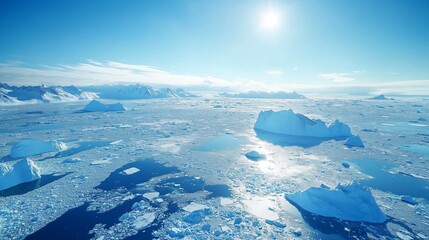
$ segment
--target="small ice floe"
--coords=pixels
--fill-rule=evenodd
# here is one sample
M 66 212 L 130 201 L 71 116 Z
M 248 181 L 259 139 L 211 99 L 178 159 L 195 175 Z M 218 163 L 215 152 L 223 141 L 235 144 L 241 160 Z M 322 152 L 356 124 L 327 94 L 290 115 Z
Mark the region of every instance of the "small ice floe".
M 199 210 L 208 209 L 208 205 L 207 207 L 206 205 L 193 202 L 188 205 L 184 207 L 183 206 L 183 210 L 188 211 L 186 212 L 191 212 Z
M 158 197 L 160 194 L 159 192 L 147 192 L 149 193 L 145 193 L 144 192 L 143 197 L 149 200 L 150 201 L 151 201 Z
M 131 167 L 131 168 L 126 169 L 121 172 L 126 175 L 131 175 L 136 173 L 140 171 L 141 170 L 135 167 Z
M 241 202 L 245 205 L 245 210 L 251 214 L 257 217 L 272 221 L 278 219 L 279 215 L 275 212 L 270 209 L 274 209 L 274 202 L 269 199 L 261 197 L 256 197 L 250 200 L 244 200 Z

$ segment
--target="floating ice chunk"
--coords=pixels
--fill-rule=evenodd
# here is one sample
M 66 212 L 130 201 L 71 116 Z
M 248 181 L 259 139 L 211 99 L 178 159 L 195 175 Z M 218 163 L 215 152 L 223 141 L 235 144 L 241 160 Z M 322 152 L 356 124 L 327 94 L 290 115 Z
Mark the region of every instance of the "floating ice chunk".
M 4 190 L 22 183 L 33 181 L 41 178 L 40 173 L 40 169 L 36 166 L 32 160 L 26 158 L 19 161 L 11 167 L 4 164 L 0 164 L 0 190 Z
M 359 147 L 364 148 L 364 145 L 360 137 L 356 135 L 353 135 L 348 138 L 347 139 L 345 143 L 346 146 L 351 147 Z
M 142 216 L 137 217 L 134 221 L 133 226 L 138 230 L 142 229 L 146 227 L 152 223 L 156 218 L 156 214 L 153 212 L 149 213 L 147 213 Z
M 43 141 L 31 139 L 22 139 L 13 146 L 11 150 L 10 157 L 15 158 L 19 158 L 31 156 L 49 152 L 56 152 L 61 151 L 66 149 L 66 145 L 64 143 L 57 141 Z
M 172 228 L 167 230 L 168 235 L 173 238 L 182 238 L 186 236 L 186 234 L 185 230 L 178 228 L 174 227 Z
M 110 104 L 104 104 L 96 100 L 93 100 L 85 106 L 83 110 L 83 111 L 88 112 L 96 112 L 115 111 L 124 111 L 128 110 L 120 103 Z
M 124 170 L 123 169 L 123 173 L 126 175 L 131 175 L 136 173 L 140 171 L 141 170 L 135 167 L 132 167 Z
M 244 200 L 241 202 L 245 205 L 245 210 L 251 214 L 264 219 L 272 220 L 276 220 L 280 217 L 279 216 L 276 212 L 270 210 L 270 207 L 272 210 L 273 206 L 273 202 L 266 198 L 257 197 L 251 200 Z
M 193 202 L 191 203 L 182 209 L 188 212 L 191 212 L 199 210 L 208 209 L 209 207 L 205 205 Z
M 266 159 L 266 156 L 265 155 L 254 150 L 249 152 L 248 152 L 244 155 L 250 160 L 257 161 L 261 160 Z
M 347 137 L 352 135 L 349 126 L 337 120 L 327 126 L 322 120 L 312 120 L 302 114 L 294 113 L 291 109 L 286 111 L 284 110 L 276 112 L 272 111 L 272 110 L 260 112 L 257 120 L 254 126 L 254 130 L 260 130 L 278 134 L 294 136 L 299 136 L 323 138 L 330 138 Z
M 288 201 L 311 213 L 326 217 L 333 217 L 344 220 L 352 221 L 376 223 L 382 223 L 386 221 L 386 217 L 377 205 L 369 189 L 353 182 L 352 184 L 344 185 L 339 184 L 335 189 L 318 188 L 314 187 L 308 189 L 302 192 L 285 196 Z
M 143 197 L 151 201 L 159 196 L 161 194 L 158 192 L 147 192 L 149 193 L 145 193 L 144 192 Z

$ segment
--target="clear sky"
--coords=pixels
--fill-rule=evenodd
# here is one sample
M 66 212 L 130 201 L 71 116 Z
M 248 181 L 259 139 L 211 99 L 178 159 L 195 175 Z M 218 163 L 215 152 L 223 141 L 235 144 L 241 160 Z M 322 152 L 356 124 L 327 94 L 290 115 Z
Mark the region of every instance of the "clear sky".
M 0 81 L 18 85 L 43 83 L 64 85 L 71 84 L 83 85 L 118 82 L 139 82 L 151 84 L 191 86 L 195 88 L 209 88 L 223 90 L 236 90 L 238 86 L 245 90 L 260 89 L 293 90 L 332 89 L 353 93 L 382 92 L 420 94 L 425 87 L 429 93 L 429 0 L 324 0 L 267 1 L 221 0 L 155 0 L 151 1 L 107 0 L 0 0 Z

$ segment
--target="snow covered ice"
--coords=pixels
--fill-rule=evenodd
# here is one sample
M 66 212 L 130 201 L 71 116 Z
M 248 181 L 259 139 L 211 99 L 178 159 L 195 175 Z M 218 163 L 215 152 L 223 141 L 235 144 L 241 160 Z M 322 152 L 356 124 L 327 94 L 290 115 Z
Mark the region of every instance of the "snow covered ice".
M 20 184 L 33 181 L 41 178 L 40 170 L 33 161 L 27 158 L 23 158 L 25 159 L 20 160 L 11 167 L 3 163 L 0 163 L 0 190 L 4 190 Z
M 302 192 L 284 196 L 287 200 L 297 205 L 305 210 L 315 214 L 327 217 L 333 217 L 344 220 L 351 221 L 355 221 L 375 223 L 381 223 L 386 222 L 387 218 L 377 205 L 369 189 L 357 184 L 353 184 L 343 185 L 339 184 L 335 189 L 328 189 L 324 187 L 312 187 Z

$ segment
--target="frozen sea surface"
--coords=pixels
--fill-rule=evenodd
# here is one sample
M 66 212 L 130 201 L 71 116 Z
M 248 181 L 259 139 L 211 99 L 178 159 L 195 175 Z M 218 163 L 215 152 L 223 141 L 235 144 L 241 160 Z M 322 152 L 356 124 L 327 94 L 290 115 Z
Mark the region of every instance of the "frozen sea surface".
M 429 119 L 429 103 L 427 99 L 399 99 L 388 101 L 360 100 L 314 100 L 310 99 L 288 100 L 197 98 L 130 101 L 120 101 L 130 111 L 120 112 L 79 112 L 88 102 L 57 103 L 9 106 L 0 106 L 0 159 L 10 166 L 19 160 L 8 158 L 12 145 L 21 139 L 56 140 L 66 143 L 68 147 L 65 151 L 44 153 L 31 157 L 41 171 L 41 179 L 0 191 L 0 239 L 175 239 L 180 238 L 203 239 L 393 239 L 427 239 L 429 235 L 429 179 L 429 127 L 427 122 L 419 122 L 420 118 Z M 283 196 L 323 184 L 330 187 L 355 181 L 370 188 L 376 202 L 388 220 L 381 224 L 351 222 L 313 214 L 290 204 Z M 353 134 L 359 135 L 365 144 L 365 148 L 349 148 L 344 145 L 346 139 L 324 139 L 274 138 L 262 132 L 256 133 L 253 128 L 260 111 L 292 109 L 309 117 L 327 122 L 338 119 L 350 126 Z M 244 155 L 254 150 L 264 154 L 265 160 L 252 161 Z M 108 104 L 117 102 L 104 100 Z

